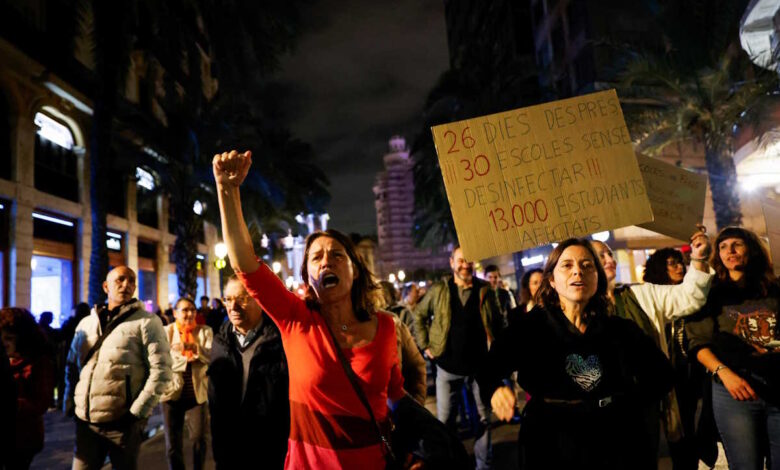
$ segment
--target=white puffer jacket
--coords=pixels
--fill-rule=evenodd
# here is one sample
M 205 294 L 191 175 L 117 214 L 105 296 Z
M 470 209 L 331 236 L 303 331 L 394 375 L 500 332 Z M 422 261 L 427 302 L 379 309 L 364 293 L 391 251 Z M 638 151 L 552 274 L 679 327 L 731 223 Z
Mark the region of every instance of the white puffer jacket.
M 120 419 L 129 411 L 138 418 L 145 418 L 150 415 L 172 378 L 171 359 L 168 341 L 162 323 L 158 317 L 146 311 L 142 302 L 134 300 L 120 308 L 119 316 L 130 310 L 134 311 L 107 336 L 99 350 L 84 365 L 83 360 L 92 346 L 96 343 L 101 334 L 100 322 L 96 310 L 78 324 L 69 352 L 66 367 L 66 409 L 75 405 L 75 414 L 82 420 L 92 423 L 105 423 Z

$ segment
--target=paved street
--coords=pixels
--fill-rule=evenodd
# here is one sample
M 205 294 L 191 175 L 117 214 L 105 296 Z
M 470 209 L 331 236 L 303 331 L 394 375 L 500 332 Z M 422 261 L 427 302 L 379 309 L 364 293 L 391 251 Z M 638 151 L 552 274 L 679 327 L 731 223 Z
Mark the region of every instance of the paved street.
M 59 411 L 52 410 L 45 416 L 46 433 L 44 451 L 34 459 L 31 469 L 36 470 L 70 469 L 72 457 L 74 426 L 71 420 L 63 417 Z M 158 408 L 157 412 L 150 418 L 147 430 L 150 436 L 142 446 L 139 459 L 139 468 L 145 470 L 161 470 L 167 468 L 164 436 L 162 430 L 162 416 Z M 494 427 L 493 436 L 496 470 L 517 469 L 516 442 L 519 425 L 499 424 Z M 192 468 L 191 442 L 185 441 L 185 453 L 188 468 Z M 671 461 L 667 456 L 659 460 L 659 470 L 671 470 Z M 719 462 L 714 469 L 723 470 L 728 468 L 721 448 Z M 210 449 L 205 469 L 210 470 L 215 468 Z M 464 444 L 471 454 L 474 439 L 465 439 Z M 435 412 L 435 399 L 430 397 L 426 406 Z M 706 470 L 706 466 L 700 464 L 700 470 Z M 109 464 L 103 469 L 110 469 Z M 662 455 L 666 453 L 662 448 Z

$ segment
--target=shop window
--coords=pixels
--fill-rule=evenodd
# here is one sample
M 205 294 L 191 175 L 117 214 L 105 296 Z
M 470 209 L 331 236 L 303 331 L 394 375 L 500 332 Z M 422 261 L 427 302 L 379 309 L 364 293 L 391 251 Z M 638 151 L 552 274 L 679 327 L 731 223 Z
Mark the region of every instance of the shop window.
M 69 315 L 74 303 L 76 287 L 75 276 L 75 250 L 76 226 L 75 221 L 44 212 L 34 211 L 33 215 L 33 254 L 31 262 L 31 311 L 38 318 L 43 311 L 51 311 L 53 315 L 53 327 L 57 328 Z
M 53 315 L 52 328 L 59 328 L 62 322 L 68 315 L 74 304 L 73 299 L 74 288 L 73 275 L 73 261 L 71 260 L 53 257 L 33 255 L 31 263 L 32 270 L 31 289 L 31 309 L 37 320 L 43 311 L 51 311 Z
M 138 297 L 144 304 L 147 311 L 154 312 L 157 310 L 157 282 L 156 273 L 152 271 L 139 270 L 138 283 Z
M 73 150 L 74 144 L 73 135 L 68 127 L 45 114 L 40 112 L 35 115 L 34 123 L 38 128 L 35 139 L 34 163 L 34 184 L 36 189 L 76 202 L 79 202 L 78 160 Z
M 138 299 L 142 301 L 149 312 L 155 312 L 158 307 L 157 276 L 156 261 L 156 243 L 140 240 L 138 242 L 138 266 L 139 270 L 138 275 Z
M 9 290 L 8 265 L 10 222 L 10 203 L 0 199 L 0 304 L 5 305 L 9 305 L 9 298 L 8 294 Z
M 176 273 L 168 273 L 168 301 L 172 303 L 176 302 L 180 297 L 178 289 L 178 281 Z M 195 299 L 196 305 L 200 306 L 198 299 L 204 295 L 206 295 L 205 284 L 205 276 L 202 272 L 198 272 L 198 276 L 196 280 L 197 286 Z

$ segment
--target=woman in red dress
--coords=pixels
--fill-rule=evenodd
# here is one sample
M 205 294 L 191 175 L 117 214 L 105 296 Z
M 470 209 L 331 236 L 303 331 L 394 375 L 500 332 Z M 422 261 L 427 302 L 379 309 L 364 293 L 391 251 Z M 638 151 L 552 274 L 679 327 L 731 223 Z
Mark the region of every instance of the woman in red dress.
M 403 380 L 398 366 L 395 329 L 391 315 L 377 310 L 380 295 L 378 286 L 348 237 L 334 230 L 313 233 L 307 238 L 301 272 L 306 289 L 305 300 L 286 289 L 279 278 L 257 258 L 242 212 L 239 187 L 246 177 L 251 163 L 251 152 L 240 153 L 233 151 L 214 156 L 213 167 L 219 199 L 223 234 L 232 266 L 248 291 L 280 329 L 289 367 L 289 379 L 291 426 L 285 468 L 338 469 L 383 468 L 385 464 L 383 447 L 375 425 L 352 386 L 342 366 L 331 336 L 331 332 L 355 374 L 377 421 L 385 434 L 389 433 L 389 408 L 403 396 Z

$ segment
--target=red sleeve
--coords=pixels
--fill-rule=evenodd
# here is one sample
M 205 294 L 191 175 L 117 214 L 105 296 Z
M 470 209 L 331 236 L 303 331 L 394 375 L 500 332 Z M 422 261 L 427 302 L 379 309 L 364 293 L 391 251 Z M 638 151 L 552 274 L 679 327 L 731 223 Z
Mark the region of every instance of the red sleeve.
M 272 272 L 264 263 L 260 262 L 260 267 L 252 273 L 235 272 L 237 276 L 248 292 L 279 327 L 288 322 L 302 319 L 303 313 L 307 311 L 304 301 L 288 290 L 277 275 Z

